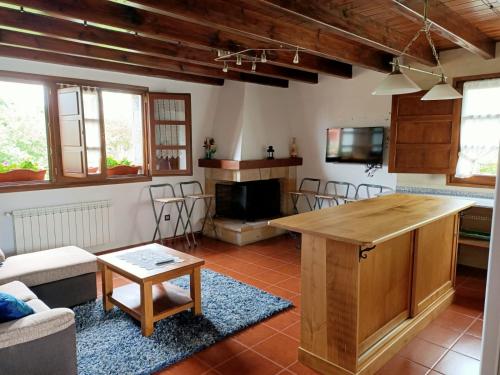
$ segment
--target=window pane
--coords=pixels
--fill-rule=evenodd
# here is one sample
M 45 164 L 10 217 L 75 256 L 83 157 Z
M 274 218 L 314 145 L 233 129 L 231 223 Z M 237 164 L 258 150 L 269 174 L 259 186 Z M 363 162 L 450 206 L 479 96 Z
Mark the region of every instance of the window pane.
M 9 170 L 18 168 L 36 170 L 48 170 L 48 153 L 44 85 L 2 81 L 0 81 L 0 172 L 5 172 Z M 17 177 L 16 180 L 49 179 L 49 173 L 40 172 L 36 175 Z
M 138 173 L 142 173 L 144 148 L 143 147 L 142 101 L 141 95 L 117 92 L 103 91 L 102 95 L 105 132 L 106 142 L 106 151 L 108 170 L 116 165 L 128 165 L 140 167 Z
M 83 87 L 83 103 L 85 127 L 85 134 L 87 157 L 88 174 L 97 174 L 101 173 L 100 169 L 101 163 L 101 143 L 99 107 L 99 101 L 97 89 L 88 87 Z
M 465 83 L 463 99 L 460 138 L 460 152 L 459 161 L 457 165 L 457 176 L 462 177 L 466 177 L 476 175 L 481 175 L 492 176 L 496 175 L 498 154 L 500 138 L 500 107 L 498 104 L 500 101 L 500 79 L 486 79 L 488 80 L 470 81 Z

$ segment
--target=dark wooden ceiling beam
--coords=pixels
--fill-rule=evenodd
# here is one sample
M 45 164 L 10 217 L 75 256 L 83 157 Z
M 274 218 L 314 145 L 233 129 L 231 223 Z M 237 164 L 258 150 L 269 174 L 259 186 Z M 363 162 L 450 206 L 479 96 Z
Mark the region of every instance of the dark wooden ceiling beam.
M 428 19 L 432 23 L 431 30 L 459 46 L 464 48 L 475 54 L 487 59 L 495 58 L 495 41 L 487 36 L 463 17 L 449 8 L 438 0 L 430 0 Z M 387 0 L 388 5 L 393 9 L 413 21 L 419 23 L 423 23 L 424 2 L 419 0 Z
M 117 47 L 128 50 L 162 57 L 167 57 L 183 60 L 194 60 L 202 63 L 209 62 L 213 64 L 217 48 L 234 49 L 237 41 L 227 39 L 223 34 L 212 38 L 198 38 L 198 44 L 186 43 L 180 44 L 176 38 L 179 33 L 173 32 L 170 36 L 169 43 L 141 35 L 134 35 L 130 33 L 121 32 L 95 27 L 90 24 L 86 27 L 80 23 L 64 20 L 64 15 L 60 14 L 55 18 L 36 14 L 30 14 L 27 7 L 24 13 L 0 7 L 0 18 L 1 24 L 26 30 L 32 30 L 49 36 L 81 42 Z M 262 69 L 266 72 L 273 70 L 271 66 L 287 68 L 285 70 L 275 69 L 273 73 L 281 73 L 288 74 L 287 69 L 291 69 L 295 72 L 299 70 L 311 73 L 321 73 L 336 76 L 342 78 L 352 78 L 352 65 L 308 54 L 303 54 L 300 65 L 292 64 L 293 52 L 278 51 L 268 54 L 268 67 Z M 173 29 L 175 25 L 165 28 L 166 31 Z M 248 42 L 248 39 L 241 38 L 240 42 Z M 49 6 L 44 10 L 54 8 Z
M 77 2 L 69 0 L 60 0 L 56 2 L 47 0 L 9 0 L 9 3 L 40 10 L 51 16 L 69 19 L 80 19 L 133 31 L 148 37 L 168 41 L 176 41 L 185 45 L 210 49 L 218 48 L 227 49 L 232 51 L 248 48 L 276 48 L 281 44 L 305 47 L 310 52 L 325 57 L 348 63 L 353 63 L 373 70 L 386 71 L 390 70 L 389 61 L 390 55 L 365 46 L 358 48 L 353 42 L 329 33 L 317 33 L 311 30 L 305 32 L 302 28 L 282 23 L 278 27 L 273 25 L 272 18 L 264 17 L 265 21 L 271 24 L 260 34 L 260 28 L 261 15 L 257 15 L 256 25 L 247 23 L 243 25 L 247 30 L 233 28 L 229 31 L 190 22 L 115 3 L 96 0 L 81 0 Z M 234 13 L 225 15 L 224 20 L 232 18 Z M 288 35 L 288 31 L 294 31 L 295 35 Z M 285 35 L 288 40 L 281 40 Z M 293 58 L 293 52 L 288 54 Z
M 387 52 L 395 55 L 399 55 L 412 38 L 414 34 L 406 34 L 385 25 L 366 16 L 359 14 L 345 6 L 339 6 L 337 2 L 329 0 L 261 0 L 262 3 L 280 10 L 285 13 L 305 20 L 311 24 L 346 38 Z M 421 37 L 413 43 L 406 55 L 414 60 L 427 65 L 435 65 L 436 63 L 429 44 Z
M 254 11 L 255 0 L 243 1 L 225 0 L 198 0 L 194 1 L 176 0 L 161 1 L 151 0 L 125 0 L 124 4 L 143 10 L 170 17 L 182 21 L 192 22 L 204 27 L 210 27 L 256 39 L 291 46 L 298 46 L 305 49 L 309 52 L 348 63 L 379 71 L 387 71 L 391 68 L 388 63 L 389 55 L 327 31 L 305 25 L 299 25 L 271 17 L 265 12 Z
M 81 67 L 88 68 L 113 71 L 123 73 L 155 77 L 160 78 L 185 81 L 196 83 L 221 86 L 225 83 L 223 79 L 200 76 L 183 73 L 172 72 L 159 69 L 129 65 L 89 58 L 85 58 L 48 52 L 9 46 L 0 45 L 0 56 L 36 61 Z
M 44 16 L 21 12 L 0 7 L 0 28 L 6 27 L 29 33 L 87 45 L 89 44 L 121 51 L 123 54 L 130 53 L 136 53 L 187 63 L 191 63 L 221 69 L 223 64 L 213 61 L 216 55 L 211 51 L 197 49 L 173 44 L 120 32 L 107 30 L 89 25 L 87 26 L 74 22 L 56 19 Z M 267 64 L 259 64 L 256 74 L 274 78 L 295 80 L 310 83 L 318 83 L 318 77 L 316 73 Z M 246 64 L 240 69 L 236 66 L 231 67 L 233 71 L 247 73 L 251 70 L 250 64 Z M 347 78 L 352 76 L 351 66 L 347 65 L 342 77 Z M 338 75 L 342 72 L 337 69 Z
M 277 79 L 266 77 L 258 80 L 250 77 L 257 74 L 246 74 L 234 71 L 230 71 L 226 73 L 222 72 L 220 68 L 206 67 L 194 64 L 185 63 L 143 55 L 131 53 L 90 45 L 81 44 L 39 36 L 32 35 L 8 30 L 0 30 L 0 45 L 16 47 L 17 46 L 30 49 L 67 55 L 85 58 L 89 57 L 96 59 L 124 64 L 165 70 L 173 72 L 184 73 L 222 79 L 227 79 L 245 82 L 268 84 L 272 86 L 285 87 L 289 87 L 286 80 Z

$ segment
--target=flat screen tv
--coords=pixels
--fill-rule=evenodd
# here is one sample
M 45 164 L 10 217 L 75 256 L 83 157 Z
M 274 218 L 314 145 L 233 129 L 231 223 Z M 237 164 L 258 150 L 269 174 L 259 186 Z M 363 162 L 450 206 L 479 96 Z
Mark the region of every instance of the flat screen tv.
M 382 164 L 383 160 L 384 132 L 384 127 L 361 127 L 359 128 L 333 128 L 327 129 L 327 137 L 326 162 L 354 163 L 367 164 Z

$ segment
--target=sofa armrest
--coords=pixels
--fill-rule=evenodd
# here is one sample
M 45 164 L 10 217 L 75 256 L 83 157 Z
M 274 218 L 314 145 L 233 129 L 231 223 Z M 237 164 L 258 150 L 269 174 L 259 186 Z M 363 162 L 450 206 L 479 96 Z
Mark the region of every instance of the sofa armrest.
M 39 312 L 16 320 L 3 323 L 0 324 L 0 349 L 28 342 L 50 335 L 63 330 L 75 323 L 73 310 L 65 308 L 56 308 L 50 310 Z

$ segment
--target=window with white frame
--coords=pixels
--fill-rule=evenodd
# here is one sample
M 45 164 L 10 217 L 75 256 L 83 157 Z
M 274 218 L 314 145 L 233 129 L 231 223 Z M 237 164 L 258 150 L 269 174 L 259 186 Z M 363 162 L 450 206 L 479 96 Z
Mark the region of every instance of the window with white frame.
M 500 136 L 500 78 L 486 79 L 464 82 L 460 131 L 460 140 L 459 155 L 455 177 L 464 179 L 476 176 L 495 176 L 497 171 L 497 167 Z

